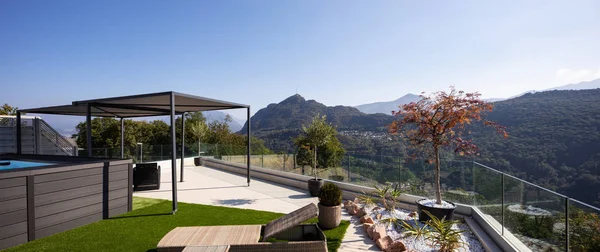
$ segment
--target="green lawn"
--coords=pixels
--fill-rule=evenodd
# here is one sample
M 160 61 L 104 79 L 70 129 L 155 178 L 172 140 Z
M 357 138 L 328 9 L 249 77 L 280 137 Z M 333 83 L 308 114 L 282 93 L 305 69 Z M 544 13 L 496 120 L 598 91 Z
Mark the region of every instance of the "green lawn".
M 166 201 L 134 197 L 133 211 L 123 215 L 91 224 L 11 248 L 6 250 L 7 252 L 18 251 L 154 251 L 159 240 L 167 233 L 174 228 L 180 226 L 236 225 L 249 224 L 264 224 L 283 215 L 283 214 L 261 211 L 194 204 L 179 203 L 179 209 L 175 215 L 171 215 L 171 201 Z M 329 251 L 337 251 L 348 226 L 349 221 L 343 221 L 338 228 L 324 231 L 327 238 Z M 308 222 L 316 223 L 316 218 Z

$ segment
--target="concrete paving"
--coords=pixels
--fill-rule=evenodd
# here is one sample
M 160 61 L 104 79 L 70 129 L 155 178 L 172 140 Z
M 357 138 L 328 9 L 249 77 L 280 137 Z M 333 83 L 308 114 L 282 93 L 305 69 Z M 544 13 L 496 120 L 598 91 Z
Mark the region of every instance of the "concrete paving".
M 186 166 L 184 173 L 184 182 L 178 182 L 178 201 L 180 202 L 222 206 L 285 213 L 293 211 L 309 203 L 318 203 L 318 199 L 309 195 L 306 191 L 253 178 L 248 188 L 245 177 L 215 169 L 204 167 Z M 343 219 L 350 220 L 351 224 L 343 240 L 339 251 L 353 251 L 378 250 L 374 244 L 366 235 L 358 219 L 349 215 L 343 210 Z M 134 192 L 135 196 L 171 200 L 171 169 L 161 169 L 161 190 Z

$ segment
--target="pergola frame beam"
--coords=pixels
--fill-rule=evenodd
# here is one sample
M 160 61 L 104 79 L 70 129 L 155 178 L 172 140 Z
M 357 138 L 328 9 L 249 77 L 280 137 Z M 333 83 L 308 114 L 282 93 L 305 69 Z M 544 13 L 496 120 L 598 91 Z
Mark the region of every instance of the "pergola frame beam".
M 250 184 L 250 170 L 251 164 L 250 157 L 251 151 L 250 106 L 246 105 L 221 101 L 213 99 L 179 93 L 170 91 L 166 92 L 117 97 L 82 101 L 75 101 L 70 105 L 20 110 L 17 111 L 17 154 L 22 154 L 21 123 L 21 112 L 32 113 L 79 116 L 86 116 L 86 141 L 88 157 L 92 157 L 92 116 L 97 117 L 115 117 L 120 118 L 121 128 L 121 158 L 124 158 L 124 135 L 125 131 L 124 120 L 126 118 L 160 116 L 170 116 L 170 130 L 172 150 L 171 153 L 173 215 L 177 210 L 177 171 L 176 167 L 177 163 L 175 117 L 177 115 L 182 115 L 181 182 L 183 182 L 185 139 L 185 113 L 226 109 L 232 109 L 247 108 L 247 179 L 248 187 Z M 156 98 L 157 104 L 150 104 L 146 102 L 148 98 Z M 182 99 L 185 104 L 176 105 L 176 96 Z M 120 109 L 122 111 L 112 111 L 106 108 Z M 199 104 L 191 104 L 196 101 Z M 93 107 L 97 111 L 92 111 Z M 179 106 L 180 110 L 176 110 Z

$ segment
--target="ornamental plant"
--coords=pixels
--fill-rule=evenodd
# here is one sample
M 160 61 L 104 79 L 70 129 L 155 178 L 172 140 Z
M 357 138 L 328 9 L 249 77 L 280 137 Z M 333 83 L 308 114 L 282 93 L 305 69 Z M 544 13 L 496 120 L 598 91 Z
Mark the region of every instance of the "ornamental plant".
M 320 189 L 319 194 L 319 203 L 324 206 L 337 206 L 341 204 L 342 202 L 342 192 L 340 188 L 334 184 L 332 183 L 327 183 Z
M 504 127 L 483 118 L 482 113 L 493 111 L 493 105 L 480 99 L 480 93 L 466 93 L 462 91 L 457 91 L 452 86 L 449 92 L 439 91 L 430 96 L 421 95 L 421 100 L 401 106 L 399 111 L 392 111 L 392 115 L 400 118 L 388 126 L 391 134 L 399 134 L 410 142 L 410 147 L 418 151 L 413 154 L 414 159 L 417 153 L 422 153 L 427 157 L 430 163 L 434 163 L 435 171 L 435 180 L 436 204 L 442 204 L 440 180 L 440 150 L 444 147 L 451 147 L 459 156 L 475 154 L 477 148 L 471 140 L 465 139 L 466 126 L 476 121 L 481 121 L 484 125 L 493 127 L 507 138 L 507 134 Z

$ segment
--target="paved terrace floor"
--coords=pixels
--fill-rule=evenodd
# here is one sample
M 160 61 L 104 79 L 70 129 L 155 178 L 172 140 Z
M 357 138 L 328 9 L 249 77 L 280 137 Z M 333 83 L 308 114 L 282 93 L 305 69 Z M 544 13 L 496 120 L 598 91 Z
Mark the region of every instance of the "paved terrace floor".
M 310 196 L 306 191 L 253 178 L 248 188 L 245 177 L 211 168 L 190 166 L 185 168 L 184 175 L 184 182 L 178 182 L 178 201 L 180 202 L 222 206 L 285 213 L 293 211 L 309 203 L 317 203 L 319 199 Z M 343 219 L 350 220 L 351 224 L 348 229 L 340 247 L 339 251 L 353 251 L 378 250 L 372 241 L 367 238 L 357 218 L 348 215 L 343 210 Z M 171 169 L 161 169 L 161 190 L 135 192 L 134 196 L 171 200 Z

